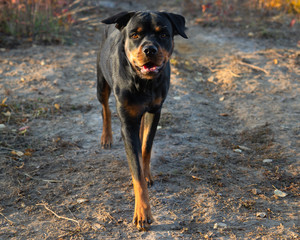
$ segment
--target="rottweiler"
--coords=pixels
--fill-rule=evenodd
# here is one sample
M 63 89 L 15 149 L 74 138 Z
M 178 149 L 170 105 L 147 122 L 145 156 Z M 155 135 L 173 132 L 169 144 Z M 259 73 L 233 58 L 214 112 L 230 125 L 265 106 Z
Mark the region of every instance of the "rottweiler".
M 185 28 L 185 18 L 180 15 L 166 12 L 144 11 L 134 11 L 130 12 L 122 12 L 103 20 L 103 24 L 115 24 L 106 27 L 104 35 L 97 58 L 97 96 L 102 106 L 103 129 L 101 139 L 102 148 L 110 148 L 113 141 L 111 125 L 111 112 L 109 106 L 109 97 L 112 90 L 115 96 L 117 113 L 121 123 L 121 132 L 132 177 L 135 197 L 135 208 L 133 222 L 140 230 L 147 230 L 153 219 L 151 213 L 147 185 L 151 186 L 153 182 L 150 171 L 150 161 L 152 145 L 160 117 L 162 106 L 166 98 L 170 83 L 170 59 L 174 46 L 173 35 L 179 35 L 186 39 Z

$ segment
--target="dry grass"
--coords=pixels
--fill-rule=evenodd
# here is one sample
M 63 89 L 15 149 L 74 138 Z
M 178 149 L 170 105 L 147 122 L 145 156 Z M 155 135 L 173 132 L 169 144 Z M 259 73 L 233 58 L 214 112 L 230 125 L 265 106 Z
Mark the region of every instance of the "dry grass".
M 58 1 L 52 0 L 33 0 L 29 1 L 25 0 L 0 0 L 0 34 L 11 36 L 17 39 L 26 38 L 26 41 L 32 42 L 53 43 L 58 43 L 66 41 L 66 34 L 68 31 L 70 26 L 74 21 L 71 14 L 68 13 L 68 6 L 71 1 L 69 0 Z M 0 45 L 1 43 L 1 37 L 0 39 Z

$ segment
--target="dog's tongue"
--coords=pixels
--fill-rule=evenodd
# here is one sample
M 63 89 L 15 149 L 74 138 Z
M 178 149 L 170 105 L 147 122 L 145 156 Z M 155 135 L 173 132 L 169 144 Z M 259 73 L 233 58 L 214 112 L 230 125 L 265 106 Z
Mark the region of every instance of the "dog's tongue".
M 141 70 L 142 73 L 157 73 L 159 69 L 157 68 L 159 67 L 152 64 L 146 64 L 144 65 L 143 66 Z

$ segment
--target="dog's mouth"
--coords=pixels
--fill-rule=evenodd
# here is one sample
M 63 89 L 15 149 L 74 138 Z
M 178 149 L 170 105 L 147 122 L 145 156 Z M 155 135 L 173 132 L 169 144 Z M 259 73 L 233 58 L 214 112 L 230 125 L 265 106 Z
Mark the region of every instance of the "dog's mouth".
M 141 67 L 137 66 L 137 67 L 142 74 L 147 75 L 152 74 L 150 75 L 154 74 L 158 74 L 163 67 L 163 63 L 162 65 L 156 65 L 155 63 L 149 62 L 145 64 Z

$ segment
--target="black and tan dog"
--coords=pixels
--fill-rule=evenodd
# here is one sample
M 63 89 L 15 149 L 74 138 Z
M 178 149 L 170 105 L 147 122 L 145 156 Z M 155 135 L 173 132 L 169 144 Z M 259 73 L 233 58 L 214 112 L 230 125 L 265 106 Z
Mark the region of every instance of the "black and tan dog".
M 180 15 L 164 12 L 123 12 L 103 20 L 104 24 L 116 24 L 107 28 L 105 34 L 97 60 L 97 95 L 102 106 L 103 128 L 101 143 L 103 148 L 110 148 L 112 143 L 111 114 L 108 103 L 109 97 L 112 89 L 115 96 L 118 115 L 121 121 L 121 131 L 132 176 L 135 196 L 135 209 L 133 221 L 140 230 L 146 230 L 153 220 L 150 208 L 147 186 L 153 183 L 150 171 L 150 160 L 152 144 L 160 117 L 161 109 L 169 88 L 170 80 L 170 65 L 169 61 L 174 46 L 173 37 L 178 34 L 185 38 L 185 19 Z

